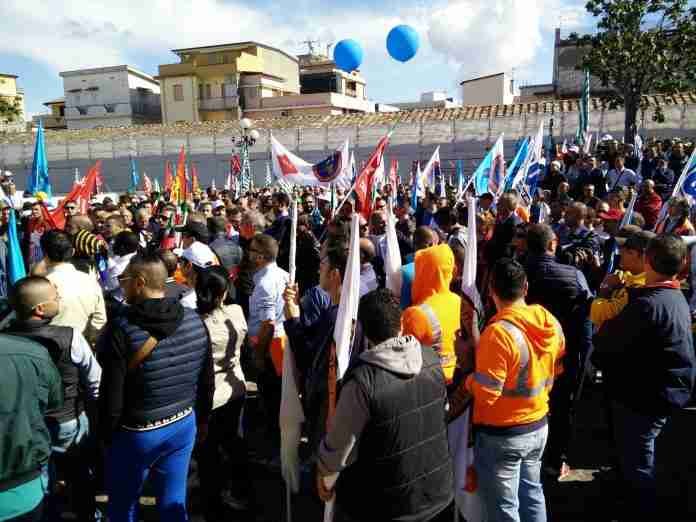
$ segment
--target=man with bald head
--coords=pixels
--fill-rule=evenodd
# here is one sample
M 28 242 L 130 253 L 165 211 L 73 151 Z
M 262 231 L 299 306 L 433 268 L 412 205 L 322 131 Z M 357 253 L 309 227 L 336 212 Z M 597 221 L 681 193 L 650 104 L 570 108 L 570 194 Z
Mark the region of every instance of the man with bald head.
M 55 484 L 57 467 L 64 469 L 75 493 L 74 508 L 80 520 L 94 520 L 95 508 L 95 491 L 89 467 L 90 459 L 85 450 L 89 431 L 89 422 L 85 410 L 86 400 L 97 400 L 100 385 L 101 369 L 81 331 L 69 326 L 56 326 L 51 323 L 61 310 L 62 300 L 55 286 L 46 277 L 32 276 L 18 281 L 12 290 L 10 298 L 16 317 L 5 332 L 32 340 L 44 346 L 59 370 L 62 383 L 64 400 L 63 407 L 48 412 L 45 421 L 51 435 L 53 465 L 49 467 L 49 511 L 53 510 L 52 494 Z
M 645 218 L 645 230 L 651 230 L 655 227 L 662 205 L 662 199 L 655 189 L 655 181 L 648 179 L 641 184 L 640 192 L 635 205 L 635 212 L 639 213 Z
M 154 480 L 160 520 L 186 520 L 186 478 L 198 426 L 199 436 L 204 438 L 211 409 L 214 387 L 211 345 L 204 323 L 194 310 L 184 308 L 178 300 L 165 297 L 168 271 L 160 256 L 155 253 L 134 256 L 118 278 L 129 308 L 109 322 L 98 344 L 98 354 L 104 370 L 100 392 L 100 437 L 107 445 L 107 490 L 109 497 L 108 515 L 111 520 L 129 520 L 137 505 L 144 481 L 148 476 Z

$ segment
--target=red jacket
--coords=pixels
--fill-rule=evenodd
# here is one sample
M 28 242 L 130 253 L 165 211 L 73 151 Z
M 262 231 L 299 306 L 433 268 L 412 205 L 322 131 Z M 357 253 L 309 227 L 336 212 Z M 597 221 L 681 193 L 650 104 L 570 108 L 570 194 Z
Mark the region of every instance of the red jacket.
M 635 211 L 640 213 L 645 219 L 647 229 L 651 229 L 655 226 L 662 204 L 662 200 L 658 194 L 653 193 L 651 194 L 644 194 L 639 196 L 636 202 Z

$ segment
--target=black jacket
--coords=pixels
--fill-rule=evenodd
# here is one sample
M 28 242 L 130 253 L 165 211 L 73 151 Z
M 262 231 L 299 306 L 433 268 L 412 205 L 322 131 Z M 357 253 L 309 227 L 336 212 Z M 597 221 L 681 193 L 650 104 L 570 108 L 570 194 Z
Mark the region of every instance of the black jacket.
M 592 295 L 584 275 L 574 267 L 557 262 L 553 256 L 545 254 L 540 256 L 530 256 L 526 265 L 529 287 L 527 298 L 528 304 L 539 304 L 543 306 L 553 314 L 561 324 L 566 340 L 566 348 L 568 355 L 565 362 L 566 371 L 574 372 L 579 364 L 578 355 L 588 353 L 592 342 L 592 326 L 589 317 L 589 307 L 591 303 Z
M 497 261 L 502 258 L 513 258 L 514 248 L 512 242 L 516 232 L 516 227 L 522 223 L 521 219 L 514 213 L 504 221 L 496 224 L 490 241 L 486 242 L 484 255 L 487 265 L 490 267 Z
M 103 440 L 109 441 L 114 431 L 121 426 L 135 426 L 166 418 L 182 411 L 191 406 L 195 406 L 199 424 L 206 422 L 212 408 L 214 381 L 211 344 L 204 324 L 195 312 L 184 308 L 175 298 L 149 299 L 142 303 L 128 307 L 123 315 L 116 317 L 103 331 L 98 341 L 97 355 L 102 368 L 99 403 L 100 419 L 100 435 Z M 158 343 L 153 351 L 136 370 L 128 372 L 128 363 L 149 336 L 155 337 Z
M 606 322 L 595 337 L 595 362 L 602 368 L 611 398 L 638 412 L 648 415 L 668 415 L 671 410 L 685 406 L 689 402 L 694 386 L 696 362 L 694 352 L 690 313 L 688 304 L 680 289 L 657 285 L 629 289 L 629 302 L 618 316 Z
M 422 369 L 415 377 L 409 378 L 362 360 L 346 377 L 346 381 L 354 380 L 366 398 L 370 419 L 360 437 L 357 460 L 341 472 L 336 486 L 337 500 L 349 516 L 357 520 L 424 522 L 432 519 L 450 504 L 453 494 L 452 460 L 449 451 L 445 420 L 446 388 L 439 358 L 431 349 L 421 347 L 423 363 Z

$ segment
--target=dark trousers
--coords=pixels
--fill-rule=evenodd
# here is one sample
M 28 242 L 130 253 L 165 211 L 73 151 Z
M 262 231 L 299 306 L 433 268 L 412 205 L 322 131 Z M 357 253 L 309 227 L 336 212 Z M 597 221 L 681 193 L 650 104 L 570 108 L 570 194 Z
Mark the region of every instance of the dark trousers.
M 44 507 L 44 499 L 38 504 L 36 508 L 29 512 L 7 520 L 6 522 L 38 522 L 42 520 Z
M 548 443 L 544 457 L 546 464 L 555 468 L 559 468 L 563 462 L 567 462 L 571 438 L 574 413 L 574 397 L 577 386 L 577 373 L 578 369 L 577 356 L 569 353 L 564 361 L 564 373 L 559 376 L 554 383 L 549 398 L 549 432 Z
M 279 422 L 279 416 L 282 388 L 282 380 L 276 373 L 270 358 L 266 358 L 264 369 L 260 372 L 257 383 L 260 395 L 263 402 L 268 440 L 272 442 L 272 447 L 278 447 L 280 439 Z
M 655 415 L 646 415 L 635 412 L 617 401 L 612 401 L 611 408 L 613 419 L 615 440 L 617 445 L 620 468 L 626 500 L 627 512 L 624 520 L 630 521 L 651 520 L 658 520 L 657 497 L 657 488 L 655 470 L 655 441 L 666 424 L 667 417 Z
M 238 425 L 241 412 L 245 399 L 241 397 L 213 410 L 209 421 L 207 437 L 197 450 L 201 491 L 206 509 L 214 510 L 219 507 L 221 493 L 229 477 L 236 480 L 237 492 L 248 498 L 250 494 L 249 476 L 246 441 L 238 436 Z

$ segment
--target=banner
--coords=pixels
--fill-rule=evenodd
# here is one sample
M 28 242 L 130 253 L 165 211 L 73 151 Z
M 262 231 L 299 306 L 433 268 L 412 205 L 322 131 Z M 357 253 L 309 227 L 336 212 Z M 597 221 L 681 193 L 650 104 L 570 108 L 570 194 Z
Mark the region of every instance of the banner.
M 316 164 L 311 164 L 292 153 L 278 141 L 272 134 L 271 136 L 272 160 L 273 173 L 275 177 L 289 183 L 306 186 L 328 186 L 332 183 L 338 183 L 343 176 L 350 178 L 350 167 L 349 144 L 348 140 L 328 157 Z

